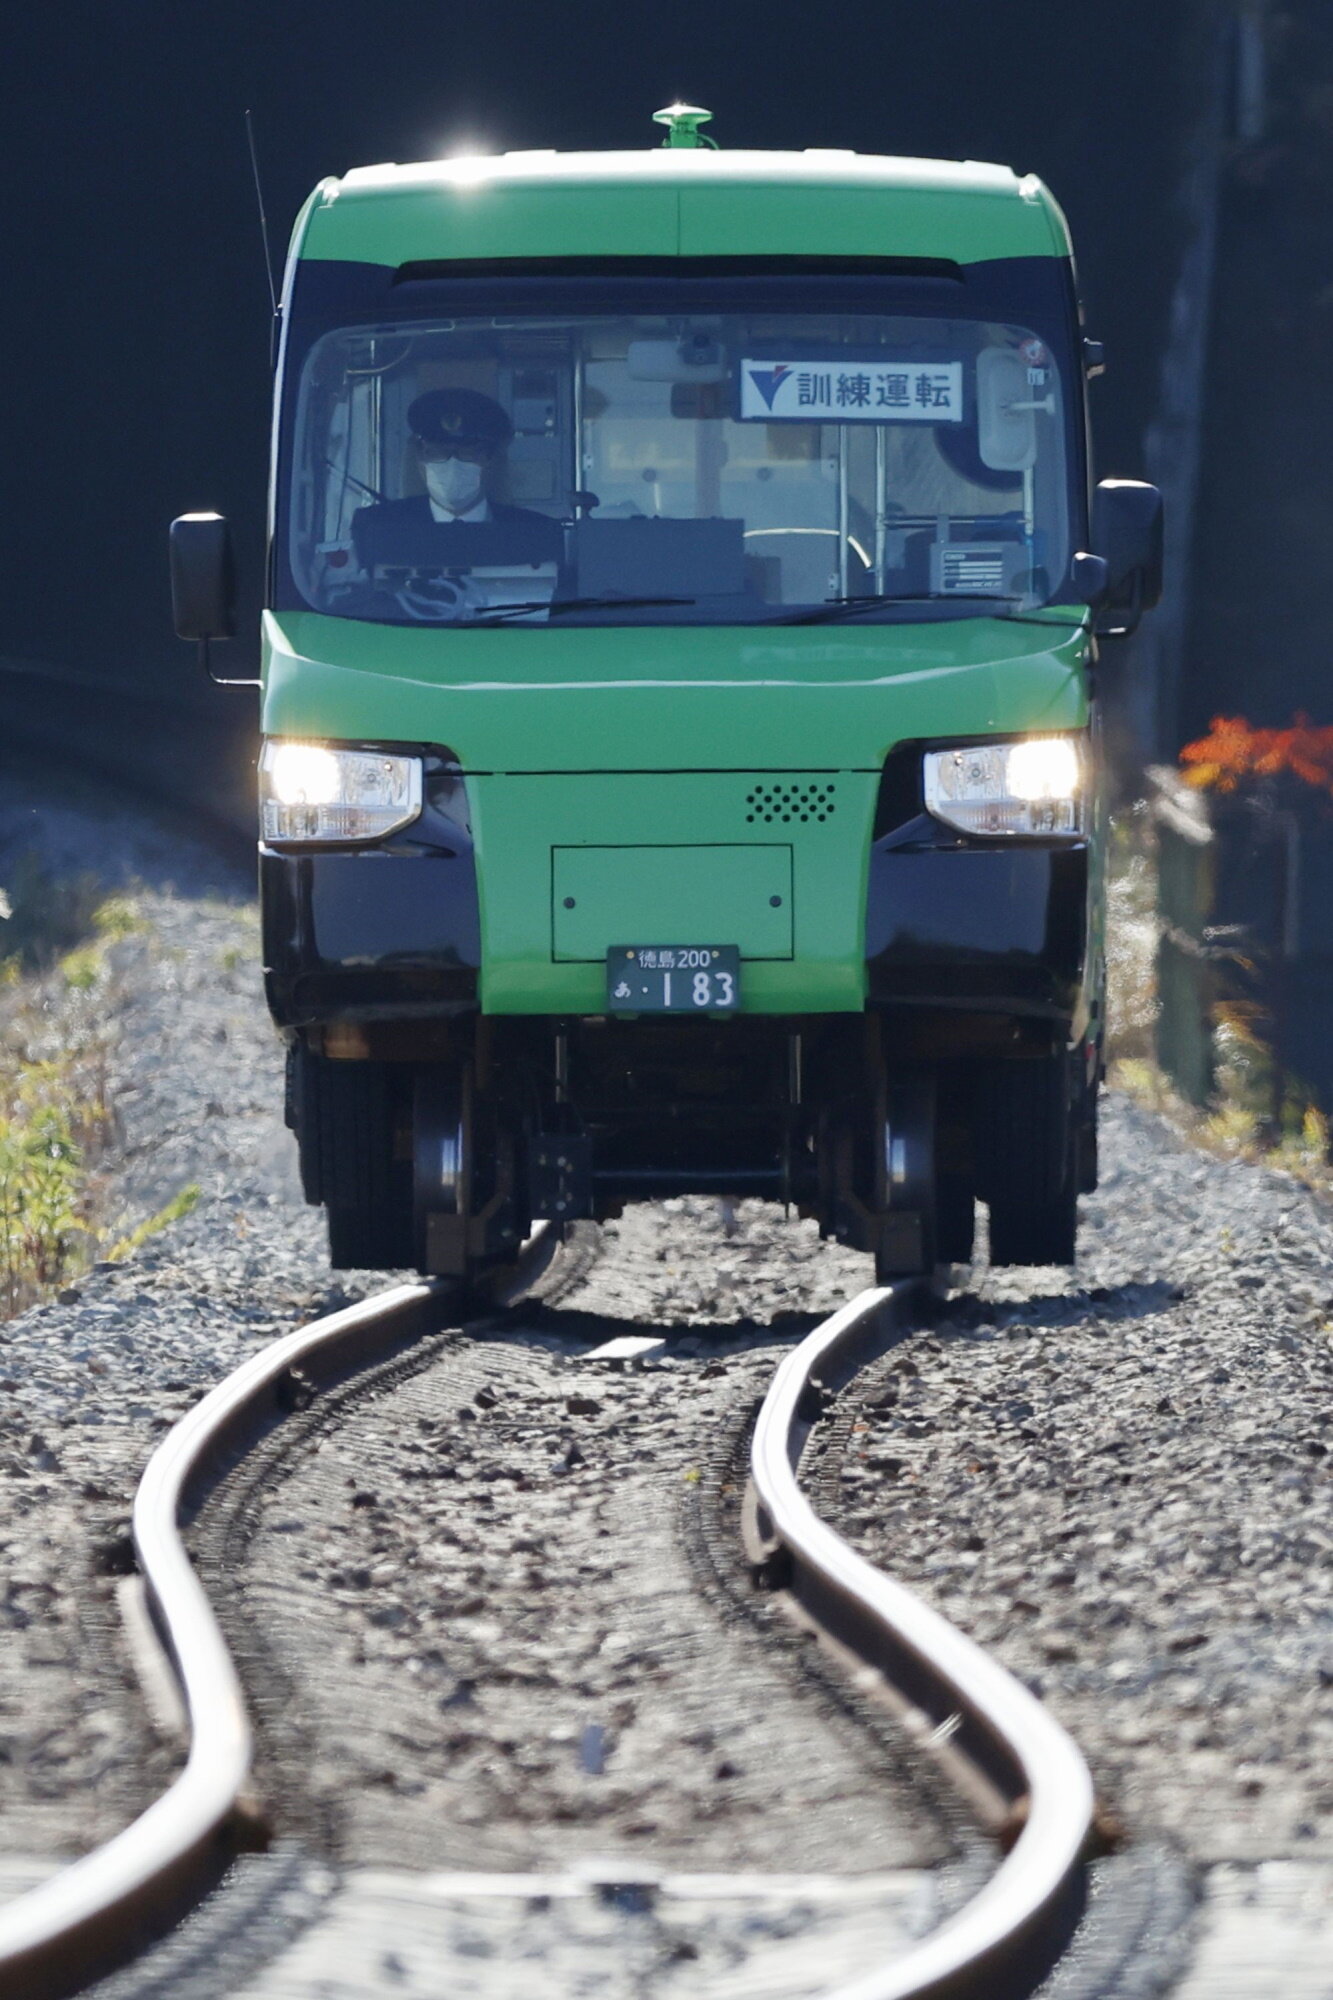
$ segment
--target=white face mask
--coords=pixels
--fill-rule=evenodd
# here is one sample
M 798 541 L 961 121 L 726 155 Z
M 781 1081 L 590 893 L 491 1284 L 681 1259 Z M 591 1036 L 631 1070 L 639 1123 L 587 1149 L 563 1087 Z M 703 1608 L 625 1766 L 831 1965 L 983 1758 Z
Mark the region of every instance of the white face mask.
M 423 469 L 430 499 L 439 507 L 456 514 L 468 512 L 480 499 L 482 492 L 482 467 L 459 458 L 429 461 Z

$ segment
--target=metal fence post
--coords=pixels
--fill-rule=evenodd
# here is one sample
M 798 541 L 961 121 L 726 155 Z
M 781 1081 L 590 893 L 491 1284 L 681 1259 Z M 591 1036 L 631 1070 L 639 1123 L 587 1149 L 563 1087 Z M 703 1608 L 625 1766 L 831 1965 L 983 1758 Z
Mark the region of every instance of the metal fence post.
M 1148 772 L 1150 806 L 1157 836 L 1159 940 L 1157 953 L 1158 1011 L 1156 1035 L 1158 1064 L 1187 1103 L 1202 1107 L 1210 1101 L 1214 1085 L 1213 1024 L 1217 994 L 1214 955 L 1207 937 L 1216 899 L 1216 840 L 1206 799 L 1168 767 L 1154 766 Z

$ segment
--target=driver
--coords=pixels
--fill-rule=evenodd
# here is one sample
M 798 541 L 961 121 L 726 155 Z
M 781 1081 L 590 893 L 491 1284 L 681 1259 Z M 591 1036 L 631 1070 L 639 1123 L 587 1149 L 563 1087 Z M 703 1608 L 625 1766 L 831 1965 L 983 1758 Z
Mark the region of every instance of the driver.
M 400 538 L 404 549 L 432 525 L 493 528 L 502 532 L 495 538 L 501 550 L 523 564 L 557 561 L 562 553 L 561 524 L 544 514 L 493 499 L 488 491 L 498 459 L 514 433 L 510 419 L 497 400 L 468 388 L 440 388 L 418 395 L 407 410 L 407 424 L 426 491 L 408 498 L 381 502 L 360 512 L 353 527 L 358 540 L 387 553 Z

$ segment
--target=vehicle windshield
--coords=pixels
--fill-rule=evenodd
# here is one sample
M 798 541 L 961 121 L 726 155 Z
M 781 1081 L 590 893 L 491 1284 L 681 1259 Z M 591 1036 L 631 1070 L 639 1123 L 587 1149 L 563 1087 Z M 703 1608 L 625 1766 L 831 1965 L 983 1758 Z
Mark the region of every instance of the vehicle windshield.
M 1056 354 L 1031 327 L 976 318 L 843 310 L 452 314 L 335 328 L 312 341 L 299 374 L 288 455 L 285 549 L 296 600 L 333 616 L 418 625 L 783 622 L 803 616 L 889 619 L 924 601 L 980 615 L 1047 604 L 1066 581 L 1071 550 L 1068 391 Z

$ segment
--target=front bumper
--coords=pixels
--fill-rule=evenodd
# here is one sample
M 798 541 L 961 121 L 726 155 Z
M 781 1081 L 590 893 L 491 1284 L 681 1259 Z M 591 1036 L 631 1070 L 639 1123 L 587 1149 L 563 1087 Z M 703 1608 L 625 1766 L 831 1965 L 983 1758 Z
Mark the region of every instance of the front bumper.
M 983 844 L 951 836 L 924 815 L 872 844 L 865 911 L 865 991 L 872 1008 L 969 1010 L 1068 1021 L 1079 1011 L 1089 939 L 1089 849 L 1086 844 Z M 279 1028 L 304 1028 L 333 1020 L 402 1020 L 467 1012 L 477 1007 L 482 943 L 473 845 L 458 828 L 427 828 L 434 838 L 397 841 L 356 852 L 287 852 L 259 846 L 267 1001 Z M 557 1006 L 553 987 L 544 1012 L 597 1012 L 593 1006 Z M 762 1012 L 823 1013 L 823 1008 L 769 1006 Z M 552 935 L 552 975 L 559 941 Z
M 866 928 L 867 994 L 872 1007 L 968 1009 L 1067 1020 L 1076 1014 L 1087 950 L 1088 850 L 1083 843 L 1058 848 L 896 847 L 877 842 L 870 859 Z M 288 854 L 260 848 L 264 959 L 269 1006 L 279 1027 L 302 1027 L 339 1019 L 369 1020 L 445 1015 L 476 1008 L 481 951 L 476 876 L 471 852 Z
M 924 817 L 913 826 L 874 843 L 871 853 L 867 893 L 866 954 L 869 1004 L 880 1007 L 975 1009 L 1009 1015 L 1069 1020 L 1077 1014 L 1085 975 L 1089 929 L 1089 851 L 1086 842 L 985 844 L 952 838 Z
M 336 1019 L 369 1021 L 440 1016 L 476 1007 L 480 958 L 480 930 L 475 867 L 470 847 L 462 851 L 287 853 L 260 846 L 260 878 L 266 994 L 275 1022 L 282 1028 L 306 1027 Z

